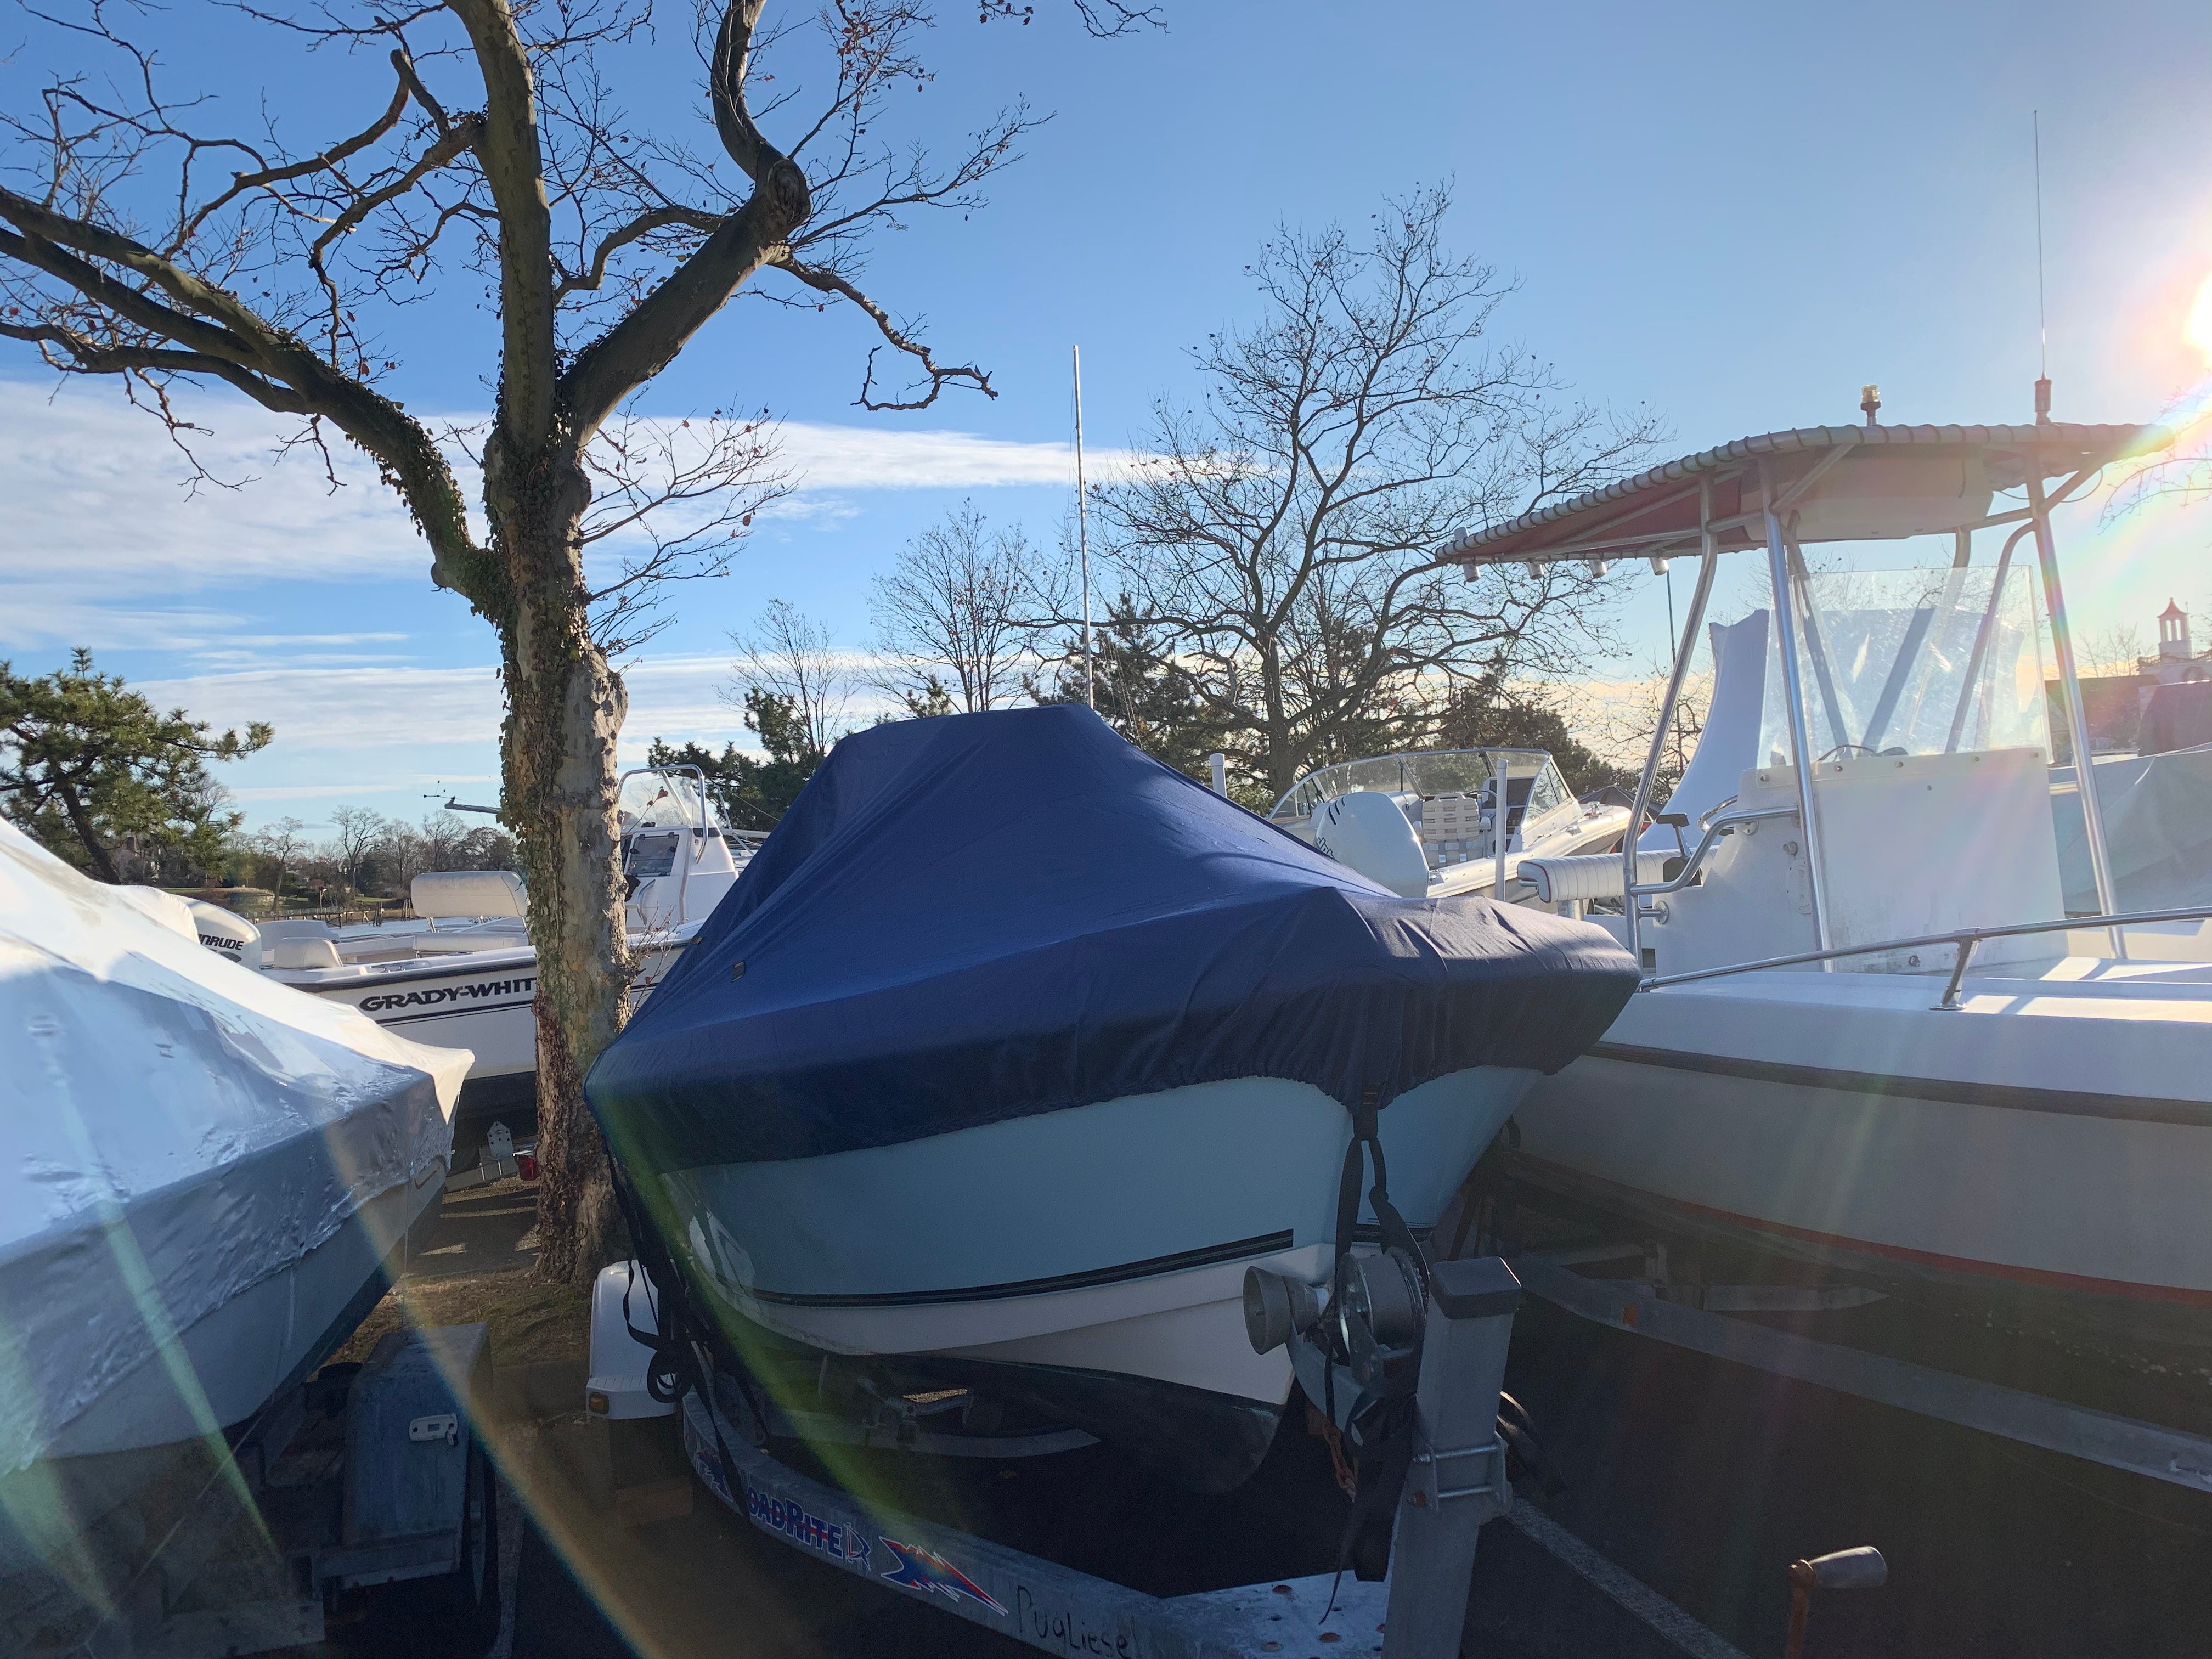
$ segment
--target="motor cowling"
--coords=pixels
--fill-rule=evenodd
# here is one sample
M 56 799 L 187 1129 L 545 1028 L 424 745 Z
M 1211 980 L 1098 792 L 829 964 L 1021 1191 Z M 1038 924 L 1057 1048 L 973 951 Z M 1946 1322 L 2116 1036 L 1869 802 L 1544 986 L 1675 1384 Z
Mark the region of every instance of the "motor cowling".
M 263 944 L 258 927 L 230 911 L 204 901 L 189 899 L 185 902 L 191 913 L 197 940 L 204 947 L 249 969 L 257 969 L 261 966 Z
M 1311 833 L 1317 849 L 1395 893 L 1408 897 L 1424 897 L 1428 892 L 1430 874 L 1419 837 L 1393 797 L 1374 791 L 1354 791 L 1326 802 L 1313 814 Z

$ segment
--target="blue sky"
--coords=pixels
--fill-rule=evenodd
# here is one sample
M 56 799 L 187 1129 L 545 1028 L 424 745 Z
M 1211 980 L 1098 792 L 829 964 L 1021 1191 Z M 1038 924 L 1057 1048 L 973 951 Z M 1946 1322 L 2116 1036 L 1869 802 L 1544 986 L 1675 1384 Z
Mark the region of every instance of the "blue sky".
M 927 46 L 940 77 L 916 103 L 915 130 L 948 136 L 1015 93 L 1053 114 L 977 216 L 925 217 L 878 245 L 867 283 L 952 358 L 988 366 L 1001 397 L 956 394 L 920 416 L 867 416 L 851 405 L 869 335 L 857 317 L 734 303 L 642 400 L 650 414 L 763 405 L 788 421 L 799 495 L 763 526 L 727 577 L 684 592 L 680 620 L 631 667 L 630 751 L 655 736 L 742 737 L 714 689 L 727 676 L 726 634 L 778 596 L 828 619 L 846 646 L 865 644 L 866 585 L 909 535 L 964 497 L 1049 539 L 1069 502 L 1067 348 L 1082 344 L 1091 442 L 1138 444 L 1151 400 L 1194 391 L 1184 348 L 1251 311 L 1243 264 L 1274 224 L 1363 221 L 1385 194 L 1446 177 L 1455 182 L 1454 242 L 1521 279 L 1498 323 L 1590 398 L 1659 410 L 1686 452 L 1757 430 L 1856 419 L 1858 386 L 1880 382 L 1887 419 L 2025 421 L 2037 365 L 2029 111 L 2041 110 L 2052 374 L 2061 419 L 2146 419 L 2208 369 L 2182 325 L 2212 261 L 2212 11 L 2198 4 L 1540 7 L 1167 3 L 1165 32 L 1087 41 L 1051 0 L 1032 27 L 983 26 L 955 4 Z M 27 349 L 0 345 L 0 653 L 43 669 L 82 642 L 107 665 L 215 720 L 271 719 L 277 744 L 225 774 L 251 818 L 322 818 L 341 800 L 414 817 L 439 783 L 476 799 L 494 787 L 497 703 L 489 630 L 434 589 L 403 514 L 357 470 L 334 496 L 301 459 L 271 460 L 272 421 L 212 392 L 196 406 L 220 471 L 252 483 L 188 498 L 162 434 L 96 386 L 52 392 Z M 2090 629 L 2209 599 L 2212 508 L 2107 529 L 2088 511 L 2062 529 L 2071 592 Z M 228 107 L 250 112 L 264 87 L 303 142 L 382 103 L 367 67 L 277 55 L 234 13 L 192 5 L 167 15 L 179 82 L 246 53 Z M 459 285 L 390 333 L 409 407 L 465 414 L 486 406 L 480 313 Z M 1598 677 L 1639 669 L 1664 634 L 1664 594 L 1638 566 L 1620 576 L 1626 659 L 1591 665 Z M 668 39 L 628 71 L 632 100 L 694 100 L 696 70 Z M 0 96 L 21 107 L 36 49 L 0 70 Z

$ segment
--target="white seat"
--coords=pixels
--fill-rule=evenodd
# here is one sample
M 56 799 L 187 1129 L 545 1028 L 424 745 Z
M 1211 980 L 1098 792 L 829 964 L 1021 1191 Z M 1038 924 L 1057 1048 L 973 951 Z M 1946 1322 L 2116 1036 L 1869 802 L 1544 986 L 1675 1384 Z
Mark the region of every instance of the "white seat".
M 1533 884 L 1538 901 L 1547 903 L 1580 902 L 1624 896 L 1624 860 L 1615 854 L 1523 859 L 1516 868 L 1520 878 Z M 1661 880 L 1667 860 L 1680 854 L 1640 850 L 1637 855 L 1639 885 Z
M 344 965 L 336 941 L 330 937 L 283 937 L 274 941 L 269 965 L 279 969 L 337 969 Z

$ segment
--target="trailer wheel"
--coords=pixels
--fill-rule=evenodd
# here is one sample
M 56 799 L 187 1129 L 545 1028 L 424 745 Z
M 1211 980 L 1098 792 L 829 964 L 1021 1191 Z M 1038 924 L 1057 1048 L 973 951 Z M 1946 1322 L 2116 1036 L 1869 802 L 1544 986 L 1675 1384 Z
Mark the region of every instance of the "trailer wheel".
M 458 1567 L 443 1576 L 393 1584 L 381 1593 L 380 1650 L 428 1659 L 483 1659 L 496 1640 L 502 1619 L 496 1472 L 480 1440 L 471 1446 Z

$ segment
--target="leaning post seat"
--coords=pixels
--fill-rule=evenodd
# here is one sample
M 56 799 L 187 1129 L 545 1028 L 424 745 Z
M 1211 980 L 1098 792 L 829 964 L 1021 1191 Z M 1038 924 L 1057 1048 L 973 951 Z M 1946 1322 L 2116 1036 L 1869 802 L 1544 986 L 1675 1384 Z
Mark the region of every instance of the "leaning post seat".
M 1518 877 L 1534 884 L 1537 900 L 1543 903 L 1582 902 L 1624 897 L 1624 860 L 1617 853 L 1524 859 L 1516 867 Z M 1664 851 L 1640 851 L 1637 854 L 1638 885 L 1662 880 L 1666 862 L 1680 854 Z

